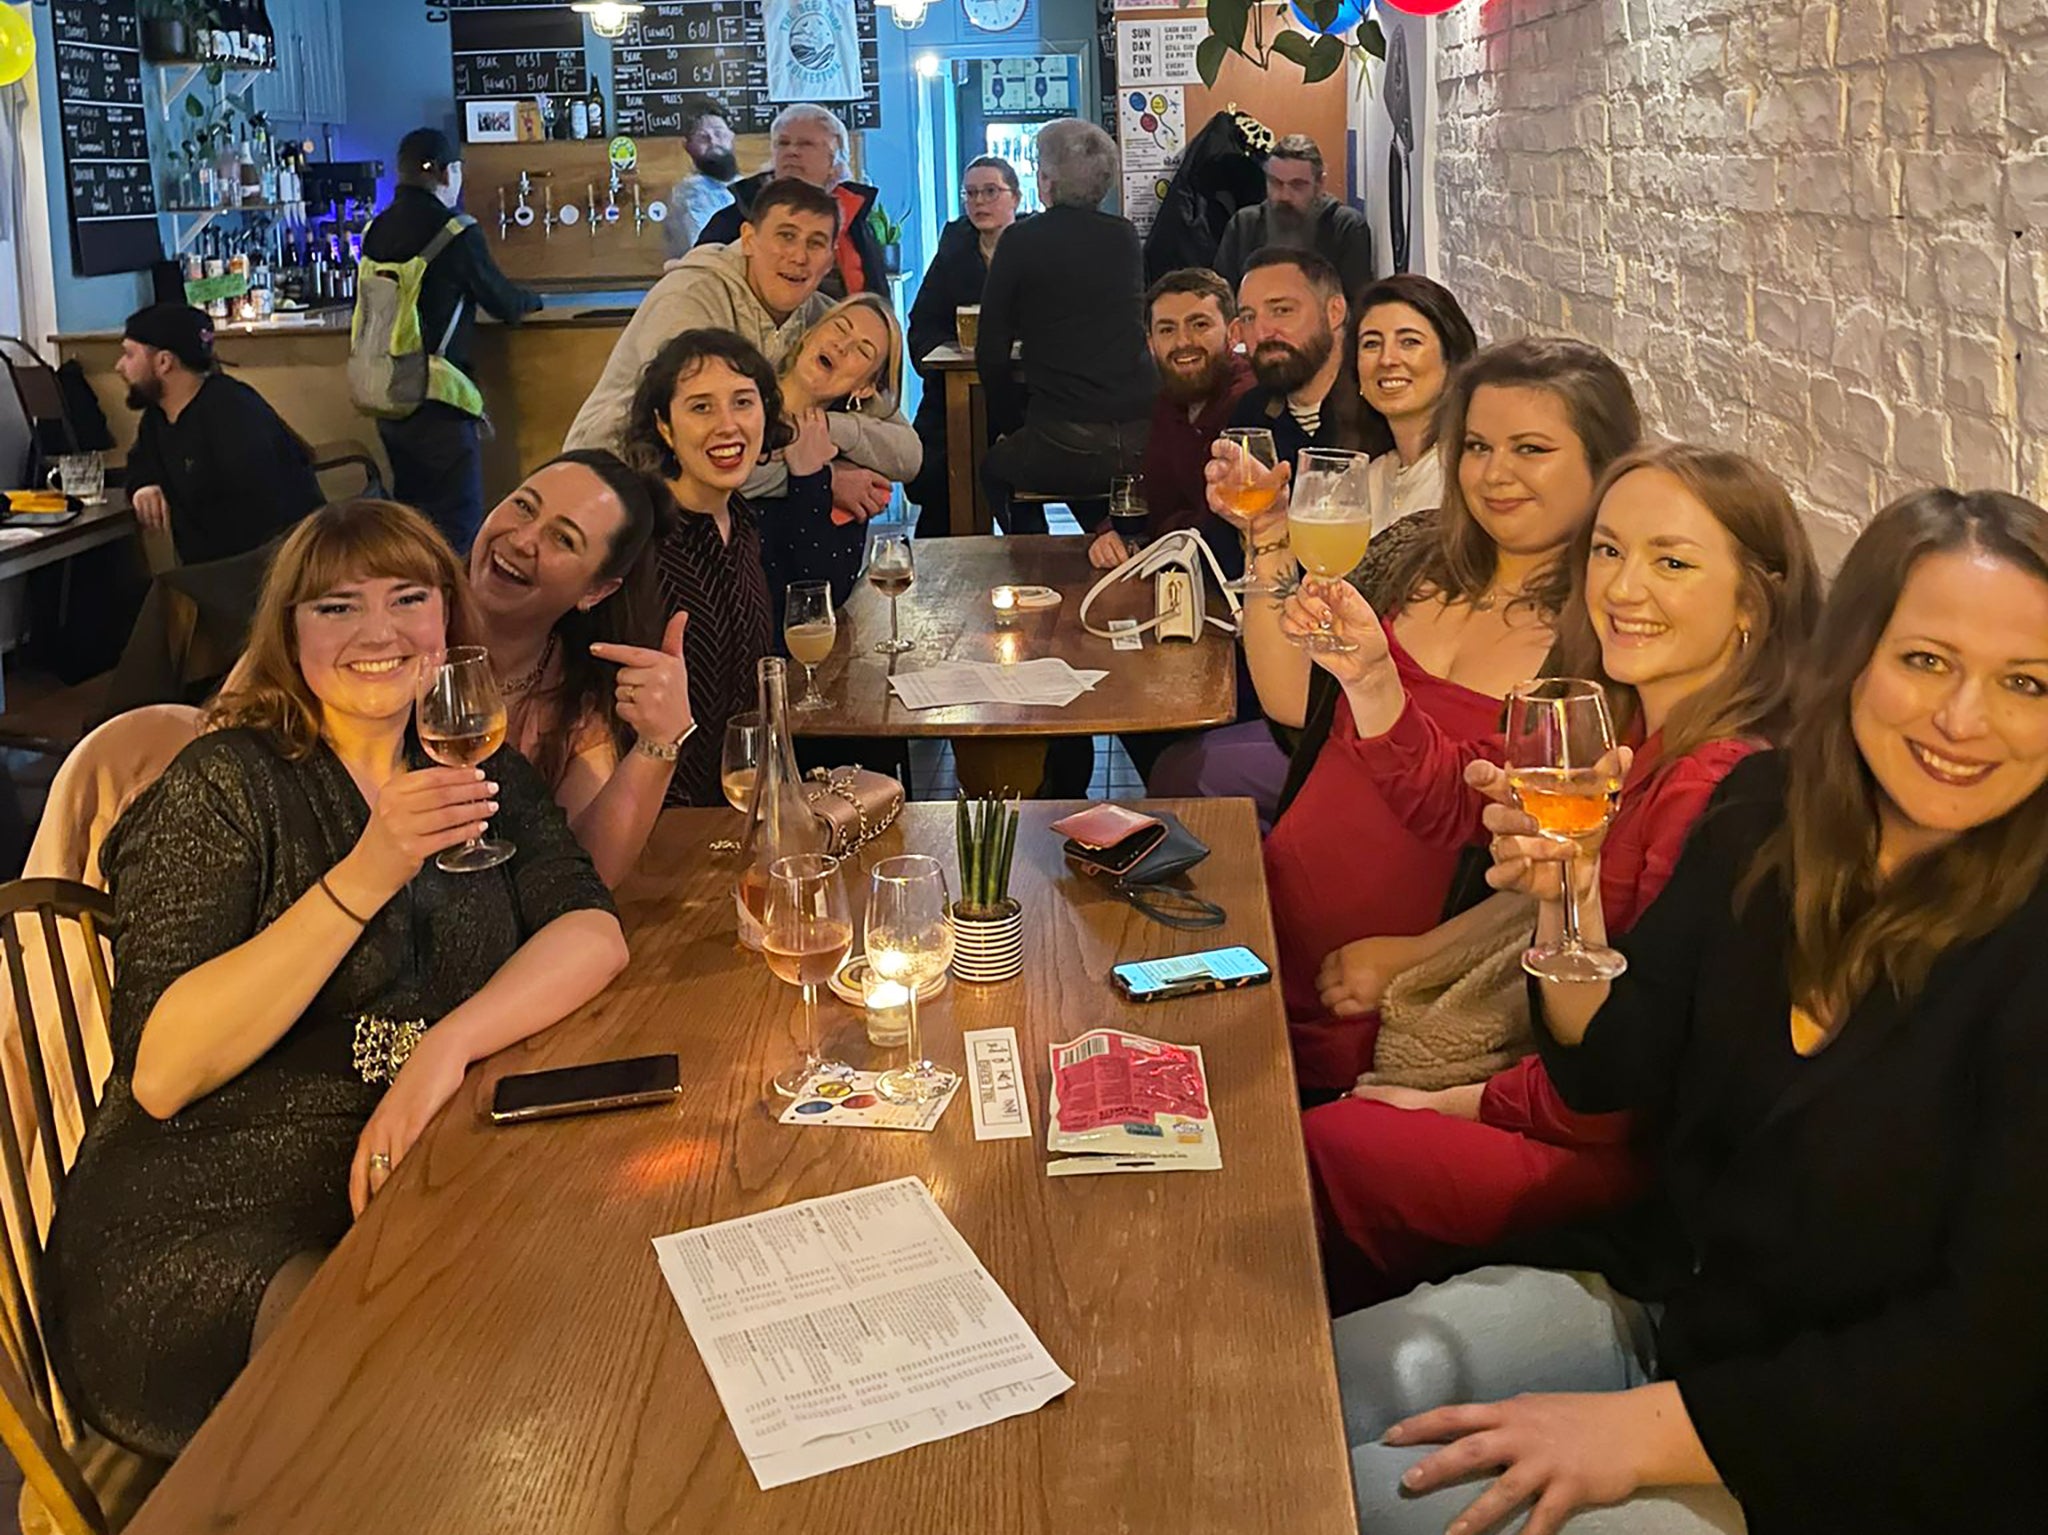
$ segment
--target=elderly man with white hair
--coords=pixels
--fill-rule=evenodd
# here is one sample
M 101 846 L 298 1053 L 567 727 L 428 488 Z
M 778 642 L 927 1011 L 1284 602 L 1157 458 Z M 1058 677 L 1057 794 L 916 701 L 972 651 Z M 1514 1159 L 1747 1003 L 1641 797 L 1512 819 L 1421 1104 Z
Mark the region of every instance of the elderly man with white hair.
M 1033 491 L 1067 500 L 1084 526 L 1107 523 L 1106 492 L 1113 476 L 1137 473 L 1143 458 L 1156 384 L 1145 333 L 1143 260 L 1139 236 L 1130 221 L 1099 209 L 1118 181 L 1119 159 L 1115 144 L 1101 128 L 1069 118 L 1046 125 L 1037 137 L 1037 175 L 1044 212 L 1009 229 L 990 260 L 976 351 L 992 422 L 1005 433 L 983 460 L 983 482 L 996 518 L 1007 533 L 1043 533 L 1047 525 L 1042 507 L 1011 504 L 1015 491 Z M 1019 384 L 1012 361 L 1013 343 L 1021 348 L 1023 379 Z
M 850 136 L 842 120 L 827 108 L 810 102 L 785 106 L 770 123 L 772 160 L 769 170 L 730 184 L 731 205 L 719 210 L 705 224 L 697 242 L 698 246 L 736 243 L 755 196 L 773 180 L 792 176 L 830 193 L 840 205 L 842 221 L 832 266 L 818 290 L 834 300 L 866 291 L 888 296 L 887 273 L 881 248 L 868 219 L 878 195 L 876 188 L 850 179 Z

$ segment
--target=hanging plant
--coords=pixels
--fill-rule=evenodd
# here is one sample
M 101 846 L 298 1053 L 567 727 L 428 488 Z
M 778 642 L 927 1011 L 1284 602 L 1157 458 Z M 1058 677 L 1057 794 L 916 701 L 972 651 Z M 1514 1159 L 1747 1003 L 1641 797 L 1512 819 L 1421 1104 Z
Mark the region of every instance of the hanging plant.
M 1378 20 L 1364 14 L 1363 0 L 1209 0 L 1206 16 L 1210 34 L 1197 45 L 1196 65 L 1204 84 L 1213 88 L 1228 55 L 1234 53 L 1262 69 L 1268 69 L 1275 54 L 1301 67 L 1305 84 L 1313 84 L 1334 75 L 1349 53 L 1384 61 L 1387 47 Z M 1307 25 L 1314 37 L 1290 23 Z

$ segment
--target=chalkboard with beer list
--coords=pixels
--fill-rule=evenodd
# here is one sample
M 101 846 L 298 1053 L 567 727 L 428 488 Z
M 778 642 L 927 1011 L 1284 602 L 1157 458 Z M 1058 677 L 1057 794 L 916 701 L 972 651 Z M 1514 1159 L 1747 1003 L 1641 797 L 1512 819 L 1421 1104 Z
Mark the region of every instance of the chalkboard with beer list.
M 150 156 L 136 0 L 55 0 L 51 12 L 57 96 L 66 163 L 74 273 L 83 277 L 142 270 L 162 257 L 154 174 Z
M 581 16 L 558 4 L 545 10 L 535 8 L 456 12 L 450 18 L 454 94 L 458 100 L 497 100 L 547 95 L 564 99 L 587 94 L 589 82 Z
M 619 131 L 637 137 L 680 136 L 687 99 L 702 95 L 719 103 L 735 135 L 765 133 L 780 107 L 770 100 L 761 0 L 659 0 L 637 18 L 613 50 L 613 86 Z M 855 0 L 863 90 L 862 99 L 832 105 L 852 130 L 881 128 L 878 48 L 874 0 Z

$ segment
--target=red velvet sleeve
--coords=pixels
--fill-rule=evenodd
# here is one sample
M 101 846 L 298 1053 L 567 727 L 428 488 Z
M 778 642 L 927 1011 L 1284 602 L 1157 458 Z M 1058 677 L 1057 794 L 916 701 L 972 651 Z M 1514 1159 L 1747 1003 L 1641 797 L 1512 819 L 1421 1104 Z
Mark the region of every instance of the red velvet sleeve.
M 1490 1077 L 1483 1090 L 1478 1120 L 1484 1124 L 1549 1144 L 1567 1147 L 1624 1144 L 1631 1138 L 1634 1117 L 1626 1113 L 1582 1114 L 1572 1110 L 1563 1102 L 1539 1056 L 1531 1055 Z
M 1393 725 L 1383 735 L 1360 738 L 1347 706 L 1342 709 L 1325 751 L 1335 751 L 1362 771 L 1417 840 L 1441 848 L 1458 849 L 1485 839 L 1482 817 L 1487 801 L 1464 783 L 1464 768 L 1474 760 L 1501 761 L 1501 743 L 1497 734 L 1473 740 L 1452 735 L 1410 699 Z

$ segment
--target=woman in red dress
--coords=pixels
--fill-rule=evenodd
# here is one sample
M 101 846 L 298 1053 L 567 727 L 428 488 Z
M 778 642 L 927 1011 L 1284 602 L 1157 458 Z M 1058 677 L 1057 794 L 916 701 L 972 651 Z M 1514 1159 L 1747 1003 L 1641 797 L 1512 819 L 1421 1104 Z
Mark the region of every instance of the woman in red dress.
M 1596 678 L 1607 688 L 1618 725 L 1636 745 L 1616 816 L 1600 851 L 1600 889 L 1610 931 L 1625 931 L 1664 887 L 1691 827 L 1724 775 L 1785 727 L 1791 674 L 1820 610 L 1819 583 L 1807 535 L 1782 484 L 1742 456 L 1677 444 L 1642 448 L 1614 463 L 1603 480 L 1592 525 L 1576 541 L 1571 565 L 1579 584 L 1562 617 L 1557 672 Z M 1326 1274 L 1347 1308 L 1384 1299 L 1452 1266 L 1457 1253 L 1615 1208 L 1639 1191 L 1643 1174 L 1625 1115 L 1577 1115 L 1565 1107 L 1535 1055 L 1483 1082 L 1433 1093 L 1370 1085 L 1308 1114 L 1304 1125 L 1325 1228 Z M 1466 785 L 1495 779 L 1498 738 L 1453 737 L 1410 703 L 1381 735 L 1345 742 L 1346 754 L 1418 836 L 1445 847 L 1481 840 L 1484 796 Z M 1340 1019 L 1369 1016 L 1388 977 L 1449 947 L 1478 913 L 1411 938 L 1361 940 L 1332 952 L 1319 975 L 1320 1002 Z M 1333 588 L 1330 603 L 1311 593 L 1294 600 L 1283 622 L 1302 631 L 1324 619 L 1363 645 L 1346 663 L 1371 654 L 1380 627 L 1356 593 Z
M 1438 449 L 1445 457 L 1444 504 L 1427 526 L 1421 513 L 1395 526 L 1406 542 L 1377 588 L 1391 605 L 1383 656 L 1398 678 L 1398 698 L 1426 714 L 1452 739 L 1480 739 L 1498 731 L 1502 695 L 1540 668 L 1572 581 L 1561 556 L 1590 514 L 1595 481 L 1641 434 L 1640 418 L 1629 383 L 1617 365 L 1595 347 L 1562 338 L 1528 338 L 1484 349 L 1454 375 L 1441 407 Z M 1383 732 L 1394 718 L 1359 720 L 1355 696 L 1336 700 L 1326 739 L 1305 735 L 1296 758 L 1307 774 L 1264 845 L 1298 1080 L 1304 1089 L 1345 1093 L 1370 1062 L 1371 1030 L 1356 1019 L 1331 1019 L 1315 980 L 1326 955 L 1360 936 L 1423 933 L 1441 918 L 1459 853 L 1417 837 L 1345 751 L 1360 732 Z M 1290 724 L 1305 718 L 1309 667 L 1281 635 L 1272 598 L 1248 602 L 1245 646 L 1266 712 Z M 1267 582 L 1290 572 L 1284 505 L 1253 519 L 1248 529 L 1254 575 Z

